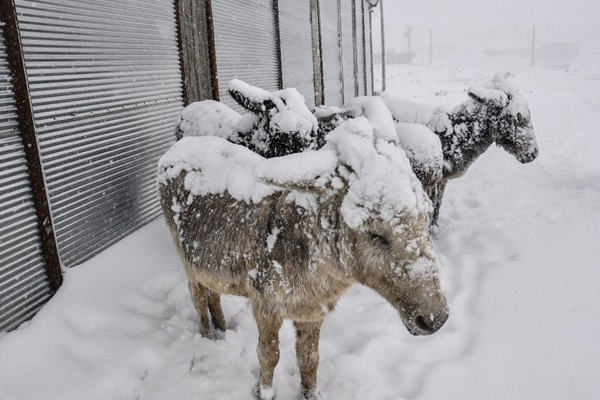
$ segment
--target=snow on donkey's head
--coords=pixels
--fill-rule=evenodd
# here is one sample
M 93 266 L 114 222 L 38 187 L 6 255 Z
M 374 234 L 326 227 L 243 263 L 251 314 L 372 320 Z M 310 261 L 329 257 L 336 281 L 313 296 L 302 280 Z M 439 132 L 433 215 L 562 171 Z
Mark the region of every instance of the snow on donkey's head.
M 259 332 L 258 354 L 260 365 L 259 398 L 273 398 L 272 380 L 279 353 L 277 335 L 283 319 L 293 319 L 297 334 L 297 346 L 303 398 L 317 398 L 316 377 L 318 362 L 318 340 L 321 323 L 352 282 L 359 282 L 375 290 L 395 307 L 408 330 L 417 336 L 435 333 L 448 319 L 448 306 L 439 284 L 438 261 L 429 232 L 427 216 L 430 204 L 401 149 L 376 135 L 367 119 L 360 117 L 345 122 L 329 134 L 324 148 L 267 159 L 246 148 L 216 137 L 185 137 L 174 145 L 159 161 L 158 179 L 161 205 L 173 237 L 183 258 L 194 302 L 200 316 L 201 333 L 212 337 L 211 317 L 215 328 L 223 330 L 225 324 L 217 293 L 227 293 L 249 297 Z
M 356 253 L 351 256 L 356 263 L 355 271 L 358 275 L 357 280 L 376 290 L 398 309 L 405 325 L 412 334 L 427 334 L 437 331 L 446 320 L 448 312 L 444 296 L 440 292 L 437 274 L 438 262 L 429 233 L 428 222 L 431 203 L 413 172 L 405 153 L 381 131 L 374 131 L 374 125 L 363 116 L 345 122 L 326 137 L 327 142 L 323 150 L 333 149 L 337 152 L 340 166 L 338 170 L 339 177 L 347 182 L 341 207 L 341 214 L 352 233 Z M 389 285 L 403 286 L 403 294 L 388 290 Z M 387 268 L 391 270 L 390 275 L 374 273 L 374 269 Z
M 323 143 L 322 135 L 318 135 L 318 124 L 317 120 L 306 106 L 304 97 L 294 88 L 290 88 L 272 92 L 250 85 L 238 79 L 232 79 L 229 84 L 229 93 L 238 103 L 250 113 L 243 116 L 237 126 L 237 137 L 230 140 L 235 143 L 240 144 L 267 158 L 280 156 L 320 147 Z
M 538 156 L 538 148 L 532 125 L 530 111 L 527 103 L 511 82 L 497 73 L 491 82 L 481 86 L 475 86 L 468 89 L 469 96 L 478 103 L 488 108 L 489 117 L 481 121 L 485 126 L 481 129 L 490 128 L 495 143 L 516 157 L 519 162 L 526 163 L 533 161 Z

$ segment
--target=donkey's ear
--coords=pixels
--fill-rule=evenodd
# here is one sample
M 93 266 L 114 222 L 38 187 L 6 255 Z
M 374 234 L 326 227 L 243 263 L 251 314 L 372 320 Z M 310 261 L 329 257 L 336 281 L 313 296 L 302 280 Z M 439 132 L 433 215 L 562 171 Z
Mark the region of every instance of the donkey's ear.
M 512 82 L 509 78 L 513 76 L 512 74 L 508 73 L 501 75 L 497 73 L 494 77 L 492 81 L 493 87 L 494 88 L 503 92 L 507 95 L 509 100 L 513 98 L 517 92 L 516 88 Z
M 232 98 L 241 106 L 250 112 L 259 115 L 267 112 L 271 109 L 275 107 L 274 97 L 273 94 L 265 90 L 248 84 L 238 79 L 234 79 L 229 82 L 228 91 Z
M 336 180 L 338 162 L 338 158 L 335 151 L 322 149 L 317 151 L 308 151 L 286 155 L 287 156 L 264 159 L 255 165 L 254 170 L 254 176 L 261 181 L 266 184 L 280 187 L 291 190 L 296 190 L 321 193 L 329 188 L 338 186 L 336 184 L 339 179 Z
M 496 106 L 503 107 L 508 103 L 508 98 L 507 94 L 500 90 L 496 89 L 483 88 L 478 86 L 469 87 L 468 92 L 469 97 L 478 102 L 484 104 L 492 104 Z

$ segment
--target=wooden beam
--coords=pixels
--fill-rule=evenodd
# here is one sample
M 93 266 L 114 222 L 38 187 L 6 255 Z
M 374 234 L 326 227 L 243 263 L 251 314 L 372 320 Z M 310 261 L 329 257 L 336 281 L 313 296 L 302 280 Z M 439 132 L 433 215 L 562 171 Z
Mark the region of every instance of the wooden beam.
M 212 23 L 212 10 L 210 0 L 175 0 L 181 66 L 183 82 L 184 104 L 188 105 L 193 102 L 209 99 L 219 100 L 216 65 L 216 57 L 214 45 L 214 31 Z

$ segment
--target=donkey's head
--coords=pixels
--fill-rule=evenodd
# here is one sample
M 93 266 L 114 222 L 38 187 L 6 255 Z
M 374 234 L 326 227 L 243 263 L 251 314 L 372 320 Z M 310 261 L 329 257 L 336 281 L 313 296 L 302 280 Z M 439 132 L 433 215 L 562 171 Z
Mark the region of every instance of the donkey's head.
M 497 73 L 491 82 L 482 87 L 471 87 L 468 91 L 469 96 L 478 103 L 487 107 L 487 118 L 482 123 L 490 130 L 495 143 L 517 158 L 522 163 L 532 162 L 538 156 L 538 148 L 532 125 L 530 111 L 526 101 L 511 83 Z
M 235 143 L 240 144 L 267 158 L 276 157 L 319 147 L 317 130 L 318 126 L 317 120 L 306 106 L 304 98 L 296 89 L 292 88 L 271 92 L 250 85 L 240 80 L 234 79 L 229 84 L 229 93 L 235 99 L 237 103 L 250 113 L 244 115 L 237 125 L 237 137 L 230 140 Z
M 365 117 L 347 120 L 328 135 L 326 145 L 320 150 L 264 161 L 255 171 L 261 180 L 293 190 L 303 190 L 316 196 L 319 218 L 319 240 L 326 240 L 328 245 L 319 244 L 318 248 L 326 248 L 333 244 L 337 249 L 336 256 L 332 258 L 341 271 L 380 294 L 397 309 L 406 327 L 413 335 L 424 335 L 436 332 L 448 318 L 448 306 L 440 287 L 438 275 L 439 262 L 430 236 L 428 216 L 431 204 L 414 174 L 402 149 L 384 139 L 375 136 L 373 127 Z M 278 167 L 277 163 L 285 161 L 292 176 L 285 176 L 283 164 Z M 288 167 L 292 160 L 295 168 Z
M 318 122 L 319 130 L 318 129 L 319 134 L 318 138 L 319 142 L 319 148 L 325 144 L 325 136 L 340 125 L 351 116 L 352 110 L 345 108 L 341 108 L 333 106 L 329 106 L 321 105 L 311 110 Z
M 348 227 L 353 250 L 350 264 L 358 281 L 373 289 L 385 298 L 397 309 L 407 329 L 414 335 L 425 335 L 437 332 L 448 318 L 448 306 L 440 287 L 438 273 L 439 263 L 429 231 L 430 202 L 413 172 L 404 151 L 395 144 L 388 142 L 386 132 L 379 127 L 363 124 L 362 117 L 347 122 L 328 136 L 326 148 L 336 148 L 349 172 L 346 179 L 348 183 L 347 191 L 342 203 L 342 215 Z M 359 137 L 348 140 L 348 131 Z

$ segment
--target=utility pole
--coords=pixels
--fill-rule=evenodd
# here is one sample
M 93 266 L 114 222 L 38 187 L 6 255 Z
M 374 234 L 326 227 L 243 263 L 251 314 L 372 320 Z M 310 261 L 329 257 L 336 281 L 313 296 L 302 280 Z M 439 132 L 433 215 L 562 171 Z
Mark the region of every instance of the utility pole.
M 407 39 L 408 55 L 408 63 L 411 64 L 412 62 L 412 51 L 411 36 L 412 26 L 408 26 L 407 29 L 407 31 L 405 35 Z
M 381 42 L 382 74 L 382 92 L 386 90 L 386 57 L 385 40 L 384 17 L 383 0 L 379 0 L 380 8 L 380 13 L 381 35 Z
M 429 63 L 432 64 L 433 64 L 433 30 L 434 29 L 430 28 L 429 43 Z
M 536 32 L 536 28 L 534 24 L 533 26 L 532 39 L 531 58 L 531 67 L 533 67 L 535 62 L 535 50 Z

